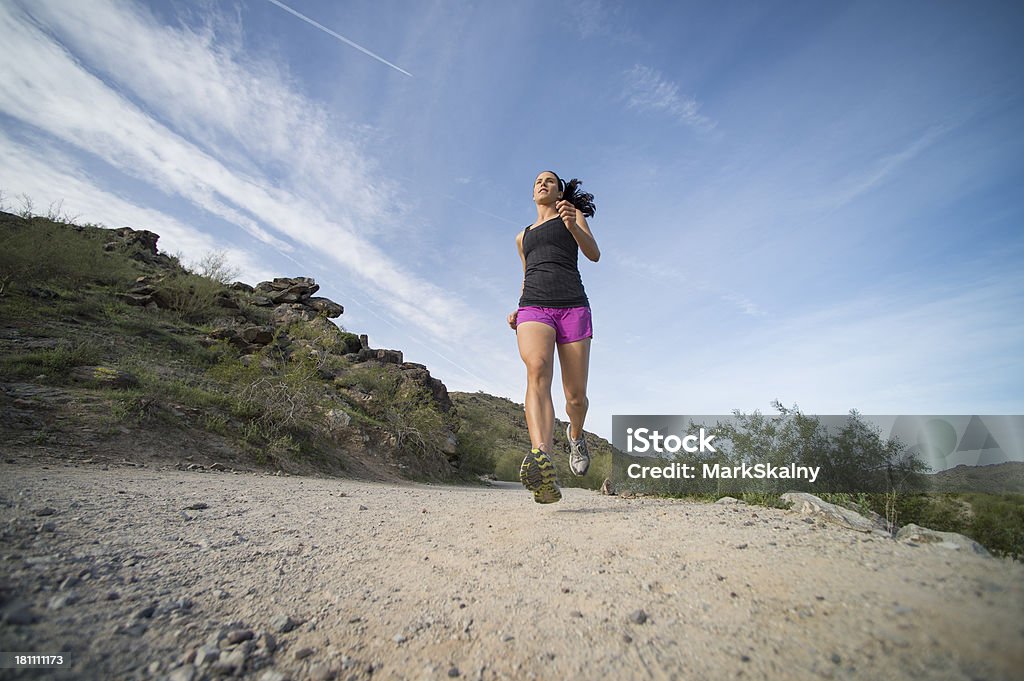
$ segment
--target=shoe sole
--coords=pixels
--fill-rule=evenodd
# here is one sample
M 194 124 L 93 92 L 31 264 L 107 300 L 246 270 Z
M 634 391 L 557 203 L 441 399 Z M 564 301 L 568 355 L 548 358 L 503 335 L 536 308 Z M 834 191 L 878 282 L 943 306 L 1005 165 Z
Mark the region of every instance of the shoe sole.
M 554 503 L 560 500 L 562 495 L 557 483 L 557 476 L 555 472 L 553 463 L 546 453 L 542 452 L 535 455 L 531 452 L 524 457 L 520 469 L 520 481 L 528 491 L 533 492 L 535 502 L 545 504 Z

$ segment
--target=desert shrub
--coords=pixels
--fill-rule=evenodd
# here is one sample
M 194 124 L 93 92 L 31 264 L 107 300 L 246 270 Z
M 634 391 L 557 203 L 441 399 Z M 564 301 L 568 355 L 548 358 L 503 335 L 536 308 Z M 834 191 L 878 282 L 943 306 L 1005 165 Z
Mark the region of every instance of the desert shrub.
M 457 407 L 461 421 L 458 450 L 462 468 L 469 473 L 491 473 L 495 471 L 495 453 L 498 442 L 494 419 L 490 415 L 490 410 L 481 404 L 467 403 Z
M 33 217 L 26 220 L 0 220 L 0 296 L 14 287 L 28 287 L 36 285 L 48 285 L 75 289 L 90 283 L 100 283 L 106 285 L 125 285 L 139 274 L 131 262 L 103 251 L 104 239 L 102 232 L 87 229 L 77 230 L 41 217 Z
M 239 270 L 228 265 L 226 253 L 222 251 L 213 251 L 205 254 L 195 263 L 186 267 L 187 271 L 198 276 L 209 279 L 218 283 L 223 287 L 233 282 L 239 276 Z
M 272 440 L 289 434 L 307 436 L 324 432 L 325 426 L 320 407 L 325 397 L 324 385 L 317 375 L 314 366 L 307 362 L 294 363 L 272 373 L 260 368 L 258 358 L 246 366 L 236 357 L 224 355 L 219 363 L 207 370 L 207 376 L 220 384 L 227 397 L 226 406 L 234 416 L 248 420 L 247 433 L 250 438 Z
M 994 494 L 972 493 L 964 495 L 971 506 L 972 514 L 968 528 L 963 532 L 998 555 L 1009 556 L 1017 560 L 1024 559 L 1024 494 Z
M 935 530 L 960 533 L 973 539 L 997 555 L 1008 556 L 1018 560 L 1024 557 L 1024 494 L 996 494 L 973 492 L 969 493 L 928 493 L 899 495 L 889 504 L 895 506 L 896 525 L 900 526 L 912 523 Z M 884 495 L 868 495 L 873 509 L 880 513 L 886 511 Z
M 310 341 L 321 352 L 340 355 L 358 351 L 360 346 L 358 336 L 341 330 L 324 318 L 309 322 L 304 321 L 291 323 L 285 329 L 289 336 Z
M 156 286 L 157 290 L 156 296 L 163 298 L 170 309 L 184 322 L 199 324 L 213 320 L 221 316 L 224 310 L 215 303 L 217 293 L 224 290 L 223 285 L 216 281 L 202 276 L 186 272 L 172 274 L 166 277 Z
M 352 405 L 382 427 L 394 437 L 398 449 L 413 456 L 430 459 L 443 455 L 443 447 L 448 431 L 457 429 L 453 418 L 441 414 L 428 391 L 421 385 L 404 379 L 399 371 L 389 366 L 368 363 L 353 367 L 335 379 L 335 385 L 364 393 L 371 398 L 367 400 L 355 400 Z

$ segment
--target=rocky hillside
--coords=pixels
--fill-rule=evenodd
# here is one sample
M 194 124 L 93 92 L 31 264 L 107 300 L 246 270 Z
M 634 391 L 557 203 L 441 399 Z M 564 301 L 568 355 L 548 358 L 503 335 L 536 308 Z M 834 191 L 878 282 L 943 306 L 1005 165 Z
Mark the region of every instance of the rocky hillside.
M 96 462 L 176 461 L 183 467 L 263 468 L 288 473 L 315 473 L 384 479 L 399 478 L 450 480 L 476 477 L 464 464 L 458 412 L 445 387 L 424 365 L 404 361 L 401 350 L 372 348 L 366 335 L 349 332 L 332 321 L 344 313 L 342 304 L 317 295 L 319 286 L 309 277 L 284 277 L 252 285 L 226 280 L 221 262 L 207 261 L 207 272 L 191 270 L 157 248 L 159 235 L 143 230 L 76 225 L 37 217 L 0 213 L 0 434 L 7 457 L 47 455 Z
M 518 481 L 518 470 L 523 457 L 531 446 L 525 420 L 524 405 L 505 398 L 492 396 L 482 392 L 472 393 L 453 392 L 451 396 L 462 419 L 462 431 L 467 437 L 467 454 L 482 462 L 484 467 L 492 470 L 498 480 Z M 579 478 L 572 474 L 568 466 L 566 432 L 567 422 L 556 418 L 554 438 L 554 461 L 559 480 L 563 486 L 582 487 L 598 490 L 612 471 L 612 446 L 608 441 L 592 433 L 584 433 L 593 460 L 586 476 Z

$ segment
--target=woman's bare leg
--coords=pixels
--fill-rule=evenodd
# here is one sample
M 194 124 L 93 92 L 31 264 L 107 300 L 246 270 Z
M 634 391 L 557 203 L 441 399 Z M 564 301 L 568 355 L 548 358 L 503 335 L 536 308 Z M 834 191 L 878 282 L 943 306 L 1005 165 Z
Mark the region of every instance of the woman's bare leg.
M 523 322 L 518 325 L 516 330 L 520 354 L 527 369 L 527 387 L 525 403 L 527 424 L 530 435 L 532 447 L 550 453 L 553 443 L 554 411 L 551 393 L 555 339 L 555 329 L 541 322 Z
M 569 417 L 571 426 L 571 436 L 575 439 L 582 437 L 584 425 L 589 405 L 587 394 L 591 338 L 587 338 L 573 343 L 562 344 L 557 346 L 563 386 L 566 400 L 566 412 Z

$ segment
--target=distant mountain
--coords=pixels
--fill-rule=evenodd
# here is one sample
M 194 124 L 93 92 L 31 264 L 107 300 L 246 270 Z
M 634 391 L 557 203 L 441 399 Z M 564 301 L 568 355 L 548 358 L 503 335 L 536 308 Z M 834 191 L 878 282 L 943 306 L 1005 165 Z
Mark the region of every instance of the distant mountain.
M 997 464 L 970 466 L 961 464 L 955 467 L 925 476 L 933 492 L 957 492 L 970 491 L 996 494 L 1009 493 L 1024 493 L 1024 462 L 1005 462 Z

